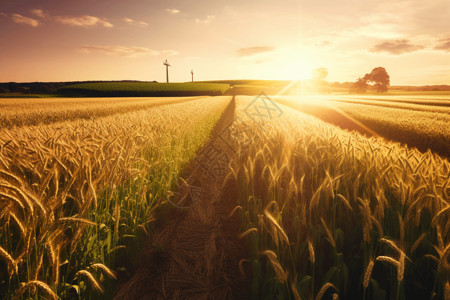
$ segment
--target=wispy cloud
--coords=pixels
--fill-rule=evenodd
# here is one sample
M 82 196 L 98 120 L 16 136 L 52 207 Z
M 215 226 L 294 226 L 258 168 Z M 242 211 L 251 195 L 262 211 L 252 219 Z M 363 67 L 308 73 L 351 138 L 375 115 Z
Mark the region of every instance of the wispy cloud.
M 400 40 L 388 41 L 384 42 L 376 45 L 369 50 L 372 52 L 378 53 L 381 52 L 386 52 L 391 54 L 398 55 L 402 54 L 416 51 L 425 48 L 423 47 L 425 46 L 412 44 L 409 40 L 405 39 L 398 39 Z
M 8 15 L 6 13 L 0 12 L 0 16 L 4 17 L 8 17 Z
M 35 27 L 39 26 L 39 21 L 35 19 L 23 16 L 19 14 L 12 14 L 11 16 L 12 20 L 16 23 L 20 23 L 25 24 L 30 26 Z
M 174 56 L 179 54 L 179 52 L 174 50 L 165 50 L 161 51 L 162 54 L 166 56 Z
M 181 11 L 179 9 L 169 8 L 167 9 L 166 10 L 166 11 L 172 14 L 179 14 Z
M 44 18 L 48 17 L 48 14 L 46 13 L 41 9 L 33 9 L 32 8 L 31 13 L 34 15 L 40 18 Z
M 76 16 L 52 16 L 48 13 L 41 9 L 33 9 L 29 11 L 35 16 L 41 19 L 39 20 L 34 18 L 28 17 L 18 14 L 12 14 L 11 18 L 14 22 L 26 24 L 33 27 L 37 27 L 42 23 L 51 21 L 67 25 L 87 28 L 96 26 L 100 26 L 108 28 L 114 27 L 114 25 L 107 20 L 109 19 L 93 16 L 88 15 Z M 130 19 L 133 22 L 135 22 L 140 25 L 148 25 L 147 23 L 134 21 Z M 3 16 L 7 17 L 8 15 L 2 13 Z
M 448 38 L 446 39 L 440 40 L 440 43 L 433 48 L 436 50 L 442 50 L 448 52 L 450 52 L 450 38 Z
M 113 55 L 125 57 L 132 58 L 147 56 L 154 56 L 162 54 L 169 55 L 174 55 L 178 53 L 173 50 L 167 50 L 159 51 L 151 49 L 144 47 L 126 46 L 118 45 L 108 45 L 104 46 L 98 45 L 84 45 L 77 48 L 78 51 L 84 53 L 101 53 L 109 55 Z
M 205 19 L 201 20 L 203 19 L 196 18 L 195 21 L 197 23 L 209 24 L 210 23 L 215 19 L 215 15 L 208 15 Z
M 315 47 L 320 48 L 326 47 L 332 44 L 330 43 L 332 42 L 325 40 L 321 41 L 319 41 L 314 44 Z
M 264 46 L 257 46 L 253 47 L 241 48 L 236 51 L 238 57 L 245 57 L 252 56 L 257 54 L 271 52 L 275 50 L 275 48 L 274 47 Z
M 123 18 L 123 21 L 131 25 L 138 25 L 144 27 L 148 26 L 149 24 L 147 22 L 134 20 L 130 18 Z
M 114 27 L 114 25 L 109 22 L 108 19 L 104 18 L 94 17 L 96 16 L 83 15 L 85 16 L 80 16 L 76 17 L 72 16 L 58 16 L 54 17 L 54 20 L 62 24 L 78 27 L 82 27 L 86 28 L 93 27 L 98 25 L 103 27 L 110 28 Z

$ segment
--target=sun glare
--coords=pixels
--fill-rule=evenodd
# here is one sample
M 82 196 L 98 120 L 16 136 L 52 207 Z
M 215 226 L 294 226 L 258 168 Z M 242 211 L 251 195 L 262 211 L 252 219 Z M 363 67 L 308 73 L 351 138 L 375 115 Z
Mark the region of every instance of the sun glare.
M 271 70 L 276 70 L 277 78 L 287 80 L 307 80 L 312 78 L 312 73 L 313 69 L 319 67 L 316 63 L 315 54 L 305 48 L 287 49 L 278 53 L 276 62 L 278 67 Z

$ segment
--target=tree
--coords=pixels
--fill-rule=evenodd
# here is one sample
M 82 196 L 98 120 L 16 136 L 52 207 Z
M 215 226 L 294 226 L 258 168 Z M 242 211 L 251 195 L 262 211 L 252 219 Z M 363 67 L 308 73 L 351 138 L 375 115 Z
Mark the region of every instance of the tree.
M 312 71 L 312 82 L 316 89 L 322 93 L 328 92 L 329 91 L 329 87 L 328 82 L 324 80 L 328 76 L 328 72 L 327 68 L 321 67 L 322 68 L 317 68 Z
M 358 93 L 365 93 L 367 89 L 368 85 L 367 83 L 367 79 L 365 77 L 363 78 L 359 77 L 356 82 L 353 84 L 352 89 L 356 91 Z
M 320 81 L 324 81 L 328 74 L 328 72 L 327 68 L 321 67 L 322 68 L 317 68 L 313 70 L 313 80 Z
M 385 92 L 387 91 L 390 84 L 390 77 L 387 72 L 385 68 L 381 67 L 377 67 L 372 70 L 370 74 L 366 74 L 364 78 L 365 79 L 366 79 L 370 82 L 372 82 L 377 89 L 377 92 Z
M 390 84 L 390 77 L 384 67 L 376 67 L 371 72 L 366 74 L 362 77 L 358 78 L 356 82 L 354 82 L 350 91 L 355 91 L 358 93 L 365 93 L 368 87 L 368 83 L 372 83 L 376 88 L 378 92 L 386 92 Z

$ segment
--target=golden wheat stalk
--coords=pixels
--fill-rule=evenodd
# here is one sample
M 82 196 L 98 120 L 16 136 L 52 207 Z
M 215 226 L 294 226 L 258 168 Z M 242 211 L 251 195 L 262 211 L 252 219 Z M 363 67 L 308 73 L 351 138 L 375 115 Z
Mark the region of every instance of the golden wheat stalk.
M 231 212 L 228 217 L 229 218 L 231 218 L 238 210 L 242 210 L 243 209 L 241 205 L 240 207 L 239 205 L 235 207 Z
M 18 267 L 15 260 L 12 257 L 7 251 L 0 246 L 0 257 L 7 263 L 8 267 L 8 272 L 11 277 L 15 272 L 17 275 L 18 271 Z
M 366 269 L 366 272 L 365 272 L 363 284 L 364 288 L 367 288 L 369 285 L 369 283 L 371 275 L 374 265 L 374 261 L 375 260 L 371 259 Z
M 80 275 L 82 275 L 87 278 L 91 285 L 94 289 L 100 292 L 103 292 L 103 288 L 101 286 L 90 272 L 86 270 L 81 270 L 77 272 L 75 276 L 77 278 L 79 278 Z
M 83 218 L 73 217 L 62 217 L 57 220 L 57 222 L 71 222 L 84 224 L 89 225 L 97 225 L 96 223 L 89 220 Z
M 295 280 L 291 281 L 290 284 L 291 290 L 293 294 L 295 300 L 302 300 L 302 299 L 296 286 L 295 282 L 297 281 L 295 277 Z
M 247 277 L 243 266 L 243 263 L 250 263 L 250 260 L 246 259 L 241 259 L 239 262 L 239 269 L 242 277 L 246 278 Z
M 387 262 L 391 264 L 397 268 L 399 267 L 399 262 L 393 258 L 388 256 L 378 256 L 376 259 L 376 261 L 380 261 Z
M 320 290 L 316 297 L 316 300 L 321 300 L 326 291 L 330 288 L 332 288 L 337 291 L 339 290 L 333 284 L 328 282 L 323 285 Z
M 285 232 L 275 219 L 266 208 L 264 211 L 264 214 L 271 223 L 272 224 L 275 226 L 276 230 L 280 235 L 282 239 L 282 240 L 286 242 L 286 244 L 289 244 L 289 240 L 287 235 Z
M 238 236 L 239 239 L 241 239 L 248 235 L 249 234 L 253 232 L 258 232 L 258 229 L 256 228 L 251 228 L 247 230 Z
M 278 260 L 277 256 L 274 251 L 268 250 L 267 250 L 262 253 L 269 259 L 269 260 L 278 279 L 281 283 L 284 283 L 287 279 L 287 275 L 283 269 L 279 261 Z
M 410 250 L 411 253 L 414 253 L 415 251 L 426 236 L 428 234 L 424 232 L 425 233 L 422 233 L 416 241 L 415 241 Z
M 323 226 L 329 239 L 330 244 L 334 247 L 332 248 L 336 248 L 336 245 L 333 237 L 330 230 L 329 231 L 328 227 L 322 217 L 320 219 Z
M 39 288 L 44 291 L 48 298 L 51 299 L 59 299 L 59 298 L 51 288 L 44 282 L 36 280 L 33 280 L 26 283 L 20 288 L 17 290 L 12 298 L 14 300 L 19 300 L 23 294 L 27 289 L 36 287 Z
M 97 263 L 90 265 L 89 268 L 98 269 L 102 270 L 105 274 L 114 279 L 116 279 L 116 273 L 112 270 L 103 264 L 100 263 Z
M 399 283 L 403 281 L 404 272 L 405 268 L 405 254 L 402 252 L 399 259 L 399 263 L 397 273 L 398 284 Z
M 399 253 L 399 254 L 404 253 L 396 244 L 396 243 L 391 240 L 385 239 L 386 238 L 381 238 L 380 241 L 381 242 L 388 244 L 391 248 Z
M 308 243 L 309 258 L 312 264 L 316 263 L 315 262 L 315 255 L 314 248 L 312 242 L 308 239 L 307 243 Z

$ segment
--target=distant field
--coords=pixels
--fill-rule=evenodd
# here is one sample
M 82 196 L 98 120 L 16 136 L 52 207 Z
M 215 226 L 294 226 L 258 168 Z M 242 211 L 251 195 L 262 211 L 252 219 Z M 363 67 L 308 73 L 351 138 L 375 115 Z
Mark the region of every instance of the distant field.
M 71 85 L 59 89 L 58 93 L 62 95 L 71 96 L 78 96 L 83 97 L 87 96 L 94 97 L 144 97 L 165 96 L 169 97 L 186 96 L 193 96 L 208 95 L 213 96 L 222 95 L 230 88 L 229 84 L 195 83 L 158 83 L 136 82 L 102 82 L 98 83 L 88 83 Z
M 401 108 L 411 110 L 421 111 L 438 112 L 450 114 L 450 101 L 441 100 L 436 100 L 432 102 L 419 102 L 397 101 L 375 100 L 364 100 L 356 98 L 338 97 L 334 98 L 329 98 L 341 102 L 360 104 L 378 106 L 396 108 Z
M 367 103 L 370 101 L 378 101 L 398 103 L 417 104 L 426 105 L 445 106 L 450 107 L 450 94 L 441 94 L 441 92 L 431 92 L 427 95 L 423 94 L 419 94 L 414 92 L 409 92 L 408 94 L 388 95 L 384 94 L 380 95 L 340 95 L 337 97 L 330 96 L 330 99 L 336 100 L 343 101 L 351 100 L 355 102 L 360 102 Z
M 152 98 L 146 97 L 144 98 L 62 98 L 40 99 L 35 98 L 11 99 L 4 99 L 0 98 L 0 129 L 51 123 L 81 119 L 87 119 L 98 118 L 120 113 L 124 113 L 148 109 L 152 107 L 188 101 L 200 98 L 201 97 L 186 97 L 168 98 L 164 97 Z
M 379 135 L 388 139 L 406 144 L 411 147 L 415 147 L 424 152 L 430 149 L 441 155 L 449 157 L 450 153 L 450 136 L 448 128 L 450 121 L 450 105 L 445 106 L 436 106 L 440 103 L 449 103 L 448 98 L 421 98 L 422 104 L 416 104 L 416 98 L 412 98 L 410 104 L 403 102 L 408 102 L 406 98 L 402 98 L 401 104 L 396 97 L 389 98 L 385 96 L 373 97 L 369 100 L 354 98 L 349 102 L 348 96 L 323 96 L 309 97 L 281 96 L 273 98 L 279 102 L 303 112 L 316 116 L 325 121 L 339 126 L 346 129 L 354 130 L 371 135 Z

